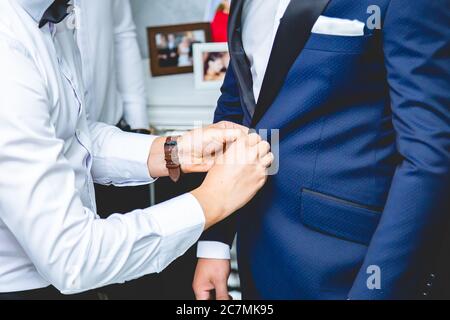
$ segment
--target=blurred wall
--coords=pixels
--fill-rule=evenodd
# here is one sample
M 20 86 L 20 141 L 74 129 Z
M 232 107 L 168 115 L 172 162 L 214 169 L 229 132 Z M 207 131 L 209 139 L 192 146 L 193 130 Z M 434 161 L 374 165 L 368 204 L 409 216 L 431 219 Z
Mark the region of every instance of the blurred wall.
M 148 58 L 148 48 L 146 30 L 147 26 L 153 26 L 185 23 L 200 22 L 203 20 L 206 6 L 208 0 L 130 0 L 137 28 L 139 43 L 143 57 Z

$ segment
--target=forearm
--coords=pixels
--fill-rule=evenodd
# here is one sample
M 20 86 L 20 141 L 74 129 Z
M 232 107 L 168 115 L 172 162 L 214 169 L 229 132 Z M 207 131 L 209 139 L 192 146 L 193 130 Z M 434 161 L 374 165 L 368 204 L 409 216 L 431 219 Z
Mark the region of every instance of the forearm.
M 29 243 L 23 245 L 30 250 L 33 261 L 38 269 L 46 278 L 50 282 L 65 294 L 72 294 L 116 283 L 122 283 L 148 274 L 161 272 L 169 264 L 188 250 L 197 240 L 204 228 L 204 218 L 200 207 L 191 196 L 186 195 L 181 197 L 144 210 L 138 210 L 125 215 L 114 215 L 106 220 L 97 220 L 93 218 L 94 214 L 86 210 L 84 219 L 75 221 L 68 227 L 56 224 L 61 232 L 57 237 L 48 236 L 44 242 L 39 241 L 39 248 L 31 248 Z M 27 242 L 40 236 L 34 232 L 25 238 Z M 74 209 L 83 209 L 79 207 Z
M 448 208 L 445 203 L 449 186 L 448 176 L 427 172 L 422 169 L 405 163 L 398 171 L 394 179 L 389 195 L 388 201 L 378 228 L 371 241 L 365 260 L 349 294 L 349 298 L 353 300 L 380 299 L 418 299 L 425 289 L 428 274 L 432 272 L 434 266 L 436 250 L 439 246 L 439 242 L 442 232 L 441 227 L 447 225 L 448 217 Z M 367 283 L 370 276 L 367 269 L 374 266 L 379 269 L 380 288 L 369 288 Z
M 94 181 L 97 183 L 105 185 L 130 186 L 142 185 L 152 183 L 158 176 L 151 176 L 148 166 L 150 149 L 158 138 L 157 136 L 149 136 L 124 132 L 115 127 L 100 123 L 89 123 L 90 132 L 92 143 L 92 149 L 93 163 L 91 171 Z

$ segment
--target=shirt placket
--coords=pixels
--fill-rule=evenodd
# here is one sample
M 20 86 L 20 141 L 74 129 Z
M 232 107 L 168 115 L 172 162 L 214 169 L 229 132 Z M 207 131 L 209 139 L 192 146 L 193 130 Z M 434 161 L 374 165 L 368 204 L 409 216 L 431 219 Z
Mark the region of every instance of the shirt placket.
M 60 45 L 55 36 L 56 30 L 54 25 L 50 24 L 50 28 L 56 53 L 58 64 L 62 74 L 64 78 L 69 84 L 71 88 L 78 107 L 77 114 L 78 122 L 83 121 L 82 117 L 84 113 L 83 112 L 83 101 L 80 89 L 75 80 L 75 78 L 69 66 L 66 62 L 63 54 Z M 93 185 L 92 180 L 90 173 L 92 166 L 92 158 L 90 149 L 84 141 L 83 137 L 87 137 L 81 131 L 78 127 L 80 125 L 77 125 L 77 129 L 75 131 L 75 137 L 78 143 L 86 150 L 87 154 L 86 158 L 83 164 L 86 169 L 86 181 L 87 185 L 86 190 L 88 191 L 92 209 L 95 209 L 95 196 L 93 191 L 91 185 Z

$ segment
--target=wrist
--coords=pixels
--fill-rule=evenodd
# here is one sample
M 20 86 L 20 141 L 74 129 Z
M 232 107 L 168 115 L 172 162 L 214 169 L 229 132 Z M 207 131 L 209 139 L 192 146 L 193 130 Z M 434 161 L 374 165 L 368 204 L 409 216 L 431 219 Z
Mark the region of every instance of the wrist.
M 169 174 L 168 170 L 166 166 L 165 155 L 164 150 L 164 146 L 166 139 L 165 137 L 158 137 L 153 143 L 151 147 L 148 159 L 148 167 L 151 178 L 167 177 Z
M 225 218 L 228 214 L 226 207 L 214 191 L 209 188 L 202 186 L 201 186 L 190 193 L 197 199 L 200 204 L 203 210 L 205 217 L 205 230 L 216 224 Z

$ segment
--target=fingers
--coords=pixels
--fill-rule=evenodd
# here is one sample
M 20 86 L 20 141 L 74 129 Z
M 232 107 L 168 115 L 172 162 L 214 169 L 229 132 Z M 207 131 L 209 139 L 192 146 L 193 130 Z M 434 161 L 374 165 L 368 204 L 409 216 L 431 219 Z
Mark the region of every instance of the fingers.
M 265 156 L 269 153 L 271 148 L 270 144 L 266 141 L 261 141 L 257 146 L 259 158 L 263 158 Z
M 195 293 L 196 300 L 204 301 L 208 300 L 212 300 L 211 292 L 209 291 L 197 291 L 193 292 Z
M 200 272 L 199 274 L 196 269 L 196 275 L 195 273 L 193 284 L 193 288 L 196 299 L 197 300 L 212 300 L 213 298 L 212 294 L 211 293 L 215 288 L 215 287 L 211 280 L 203 274 Z
M 261 163 L 264 167 L 269 168 L 272 164 L 275 159 L 274 155 L 273 153 L 269 153 L 262 157 L 260 161 Z
M 216 300 L 224 301 L 226 300 L 230 300 L 230 296 L 229 296 L 227 283 L 226 279 L 224 280 L 216 281 L 215 284 L 216 296 Z
M 242 131 L 247 134 L 248 134 L 249 130 L 250 129 L 246 127 L 232 122 L 226 121 L 222 121 L 212 125 L 212 127 L 220 129 L 237 129 Z
M 256 133 L 252 133 L 248 135 L 247 139 L 247 143 L 249 147 L 251 147 L 255 146 L 261 142 L 262 140 L 261 136 Z
M 228 144 L 234 142 L 240 138 L 245 137 L 248 133 L 240 129 L 233 128 L 229 128 L 227 129 L 218 129 L 217 134 L 219 137 L 219 141 L 223 144 Z

